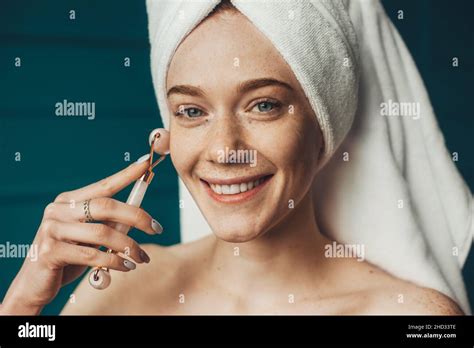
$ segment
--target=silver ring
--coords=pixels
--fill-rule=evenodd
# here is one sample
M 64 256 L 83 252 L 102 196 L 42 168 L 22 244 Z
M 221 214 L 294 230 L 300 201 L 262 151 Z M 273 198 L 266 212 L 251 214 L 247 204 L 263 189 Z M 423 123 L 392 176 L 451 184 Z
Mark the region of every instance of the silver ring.
M 91 200 L 92 199 L 88 199 L 83 202 L 83 207 L 85 218 L 86 216 L 85 222 L 91 223 L 89 222 L 95 222 L 95 220 L 92 216 L 90 212 L 90 208 L 89 204 Z

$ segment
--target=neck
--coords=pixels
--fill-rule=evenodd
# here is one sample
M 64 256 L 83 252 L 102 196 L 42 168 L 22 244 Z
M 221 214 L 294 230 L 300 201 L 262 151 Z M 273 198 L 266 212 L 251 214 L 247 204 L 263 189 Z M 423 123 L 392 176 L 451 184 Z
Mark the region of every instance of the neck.
M 210 260 L 210 269 L 215 271 L 215 281 L 225 287 L 231 286 L 234 293 L 240 292 L 245 293 L 252 289 L 258 291 L 258 287 L 277 289 L 289 284 L 302 284 L 310 281 L 319 283 L 325 273 L 324 245 L 331 242 L 321 234 L 316 222 L 312 198 L 310 191 L 300 203 L 291 212 L 286 218 L 275 227 L 256 239 L 243 243 L 231 243 L 215 238 Z

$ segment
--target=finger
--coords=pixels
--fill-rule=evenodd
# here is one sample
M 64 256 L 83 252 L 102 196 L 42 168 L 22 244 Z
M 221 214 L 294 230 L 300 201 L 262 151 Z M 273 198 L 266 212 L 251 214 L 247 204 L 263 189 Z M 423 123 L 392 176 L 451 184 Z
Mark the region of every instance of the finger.
M 50 257 L 50 262 L 59 267 L 64 267 L 70 265 L 77 265 L 93 267 L 99 266 L 125 272 L 127 272 L 136 268 L 136 266 L 133 262 L 112 253 L 103 252 L 97 249 L 78 245 L 75 245 L 63 242 L 57 242 L 55 248 L 54 253 Z
M 148 165 L 149 153 L 148 155 L 143 156 L 136 162 L 122 170 L 110 176 L 99 181 L 75 190 L 62 193 L 56 197 L 55 202 L 60 203 L 69 203 L 73 201 L 77 202 L 92 198 L 105 196 L 106 197 L 112 196 L 126 187 L 131 183 L 139 178 L 145 172 Z
M 65 242 L 76 242 L 99 246 L 103 246 L 126 255 L 130 257 L 138 263 L 149 262 L 150 259 L 146 252 L 138 245 L 138 243 L 128 236 L 115 230 L 107 225 L 101 224 L 67 223 L 56 221 L 56 225 L 53 233 L 52 234 L 54 239 Z
M 153 219 L 148 213 L 141 208 L 130 205 L 112 198 L 104 197 L 91 199 L 89 203 L 89 211 L 91 216 L 98 221 L 109 221 L 117 223 L 121 223 L 128 226 L 132 226 L 147 233 L 152 235 L 163 231 L 162 227 L 157 220 Z M 46 207 L 44 215 L 45 219 L 51 219 L 66 222 L 84 222 L 86 217 L 84 210 L 84 202 L 79 202 L 73 205 L 58 203 L 51 203 Z

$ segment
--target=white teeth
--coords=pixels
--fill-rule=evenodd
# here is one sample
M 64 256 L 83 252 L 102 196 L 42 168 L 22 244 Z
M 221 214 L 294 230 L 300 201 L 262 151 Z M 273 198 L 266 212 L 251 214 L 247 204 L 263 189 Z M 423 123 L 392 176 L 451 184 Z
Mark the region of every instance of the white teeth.
M 222 187 L 223 186 L 219 185 L 212 184 L 210 185 L 213 191 L 219 194 L 222 194 Z
M 236 194 L 250 190 L 260 185 L 264 180 L 265 179 L 261 178 L 259 179 L 251 182 L 236 184 L 228 185 L 210 184 L 211 189 L 216 193 L 219 194 L 229 195 Z
M 238 184 L 232 184 L 230 187 L 230 194 L 235 194 L 240 193 L 240 185 Z

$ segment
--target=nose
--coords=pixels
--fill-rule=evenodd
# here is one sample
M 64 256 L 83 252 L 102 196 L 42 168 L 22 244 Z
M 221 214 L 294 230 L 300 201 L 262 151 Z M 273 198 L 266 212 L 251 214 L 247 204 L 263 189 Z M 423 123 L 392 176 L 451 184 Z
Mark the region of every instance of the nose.
M 223 157 L 227 150 L 237 150 L 243 144 L 242 136 L 243 132 L 242 127 L 238 119 L 232 115 L 228 114 L 229 115 L 220 115 L 212 120 L 209 125 L 208 142 L 206 153 L 206 160 L 216 163 L 226 163 Z

